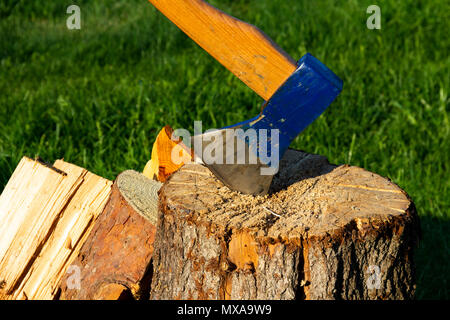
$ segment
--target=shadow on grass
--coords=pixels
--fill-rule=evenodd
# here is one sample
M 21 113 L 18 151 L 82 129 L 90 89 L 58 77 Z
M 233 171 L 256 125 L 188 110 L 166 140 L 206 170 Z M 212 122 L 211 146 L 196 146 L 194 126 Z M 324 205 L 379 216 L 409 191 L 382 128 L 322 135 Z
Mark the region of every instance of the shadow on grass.
M 422 232 L 422 237 L 415 252 L 416 274 L 417 287 L 416 294 L 416 299 L 449 299 L 450 293 L 449 275 L 448 271 L 450 267 L 450 252 L 449 250 L 450 220 L 439 219 L 426 216 L 419 216 Z

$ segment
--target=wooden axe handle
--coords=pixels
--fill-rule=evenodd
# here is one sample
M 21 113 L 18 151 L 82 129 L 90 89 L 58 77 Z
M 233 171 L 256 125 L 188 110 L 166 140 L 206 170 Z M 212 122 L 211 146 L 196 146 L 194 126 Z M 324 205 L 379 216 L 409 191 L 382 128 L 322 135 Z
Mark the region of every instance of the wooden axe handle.
M 239 20 L 221 11 L 201 0 L 149 0 L 152 4 L 199 45 L 264 99 L 268 100 L 273 94 L 296 69 L 296 61 L 281 49 L 266 35 L 254 26 Z

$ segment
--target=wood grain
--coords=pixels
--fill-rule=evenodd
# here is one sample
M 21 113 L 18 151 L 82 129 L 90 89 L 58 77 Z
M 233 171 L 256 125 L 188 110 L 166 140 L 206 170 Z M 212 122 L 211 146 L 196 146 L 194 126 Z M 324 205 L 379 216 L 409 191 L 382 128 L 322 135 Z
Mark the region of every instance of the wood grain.
M 173 130 L 170 126 L 166 125 L 159 133 L 152 147 L 151 160 L 148 161 L 143 171 L 143 175 L 151 179 L 163 182 L 174 172 L 176 171 L 186 163 L 192 162 L 191 161 L 193 154 L 191 150 L 179 139 L 173 136 Z
M 77 253 L 99 214 L 103 209 L 109 196 L 112 183 L 108 180 L 95 175 L 80 167 L 59 160 L 52 166 L 24 157 L 20 162 L 0 197 L 0 281 L 2 285 L 0 295 L 6 299 L 53 299 L 57 294 L 59 282 L 71 261 Z
M 239 20 L 217 9 L 202 0 L 149 0 L 154 6 L 205 50 L 265 100 L 269 99 L 273 94 L 296 69 L 296 62 L 286 53 L 281 49 L 266 35 L 255 26 Z

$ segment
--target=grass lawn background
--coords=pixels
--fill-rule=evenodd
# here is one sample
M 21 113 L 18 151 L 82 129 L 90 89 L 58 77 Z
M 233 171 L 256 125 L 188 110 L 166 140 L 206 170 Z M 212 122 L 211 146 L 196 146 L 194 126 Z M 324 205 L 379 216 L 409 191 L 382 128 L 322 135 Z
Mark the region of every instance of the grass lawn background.
M 141 170 L 150 156 L 153 140 L 163 125 L 193 130 L 193 120 L 202 120 L 205 129 L 221 127 L 253 117 L 258 113 L 262 100 L 173 25 L 145 0 L 87 1 L 27 1 L 7 0 L 0 3 L 0 193 L 23 155 L 40 157 L 49 162 L 62 158 L 110 179 L 125 169 Z M 209 2 L 225 11 L 260 28 L 297 60 L 308 51 L 321 60 L 344 80 L 343 92 L 327 111 L 295 140 L 293 147 L 327 156 L 331 163 L 356 165 L 390 178 L 409 193 L 416 205 L 421 219 L 423 238 L 417 253 L 417 299 L 450 298 L 450 253 L 449 132 L 450 3 L 446 0 L 424 1 L 381 1 L 218 0 Z M 381 7 L 382 30 L 368 30 L 366 7 L 375 3 Z M 68 30 L 66 8 L 73 3 L 81 7 L 81 30 Z

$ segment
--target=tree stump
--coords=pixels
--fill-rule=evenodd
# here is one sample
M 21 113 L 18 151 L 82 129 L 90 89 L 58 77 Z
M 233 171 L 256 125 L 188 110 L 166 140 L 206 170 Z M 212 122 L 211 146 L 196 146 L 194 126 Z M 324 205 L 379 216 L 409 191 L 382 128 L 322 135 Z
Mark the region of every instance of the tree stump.
M 150 298 L 156 299 L 412 299 L 415 291 L 413 253 L 420 230 L 416 210 L 408 195 L 388 179 L 354 166 L 329 164 L 325 157 L 289 150 L 281 161 L 279 172 L 274 178 L 269 195 L 256 197 L 232 191 L 215 178 L 206 167 L 196 164 L 186 165 L 170 177 L 160 190 L 160 208 L 153 260 L 154 270 Z
M 151 278 L 151 262 L 156 227 L 158 196 L 156 195 L 162 183 L 149 179 L 137 172 L 129 170 L 119 175 L 113 185 L 110 198 L 92 231 L 82 248 L 78 256 L 72 265 L 73 272 L 67 274 L 61 283 L 61 299 L 68 299 L 87 300 L 91 299 L 102 300 L 111 300 L 132 298 L 137 299 L 148 296 Z

